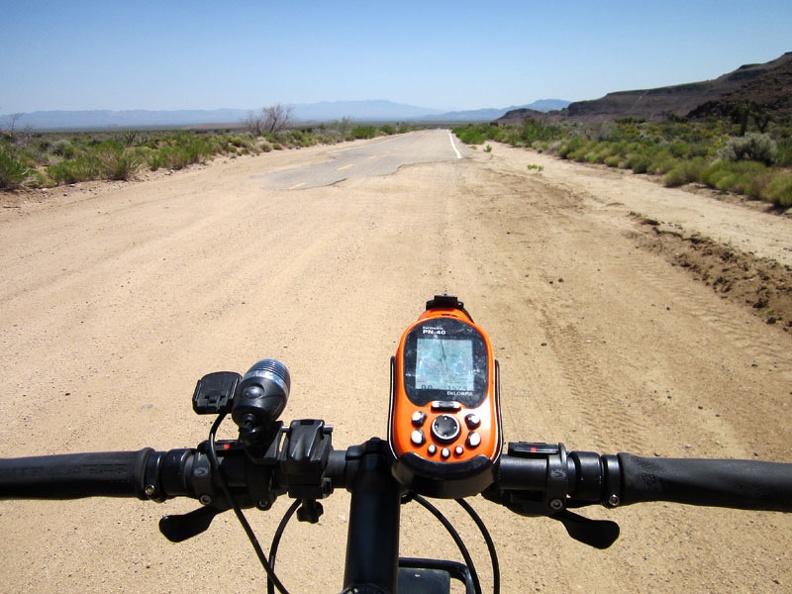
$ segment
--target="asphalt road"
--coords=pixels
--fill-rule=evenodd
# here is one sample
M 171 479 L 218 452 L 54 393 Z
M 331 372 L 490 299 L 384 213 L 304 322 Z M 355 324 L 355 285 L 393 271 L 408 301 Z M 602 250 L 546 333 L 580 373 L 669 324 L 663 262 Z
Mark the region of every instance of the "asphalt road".
M 402 166 L 420 163 L 439 162 L 461 158 L 470 150 L 460 144 L 458 139 L 449 132 L 426 131 L 412 134 L 387 137 L 364 145 L 334 150 L 330 160 L 263 174 L 256 177 L 264 188 L 279 190 L 298 190 L 331 185 L 348 179 L 389 175 L 395 173 Z

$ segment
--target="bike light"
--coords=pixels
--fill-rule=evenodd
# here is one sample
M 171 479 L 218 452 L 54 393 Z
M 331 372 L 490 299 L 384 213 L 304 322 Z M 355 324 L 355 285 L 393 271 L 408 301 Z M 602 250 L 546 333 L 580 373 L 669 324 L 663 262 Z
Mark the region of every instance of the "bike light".
M 269 427 L 276 421 L 285 408 L 288 398 L 290 387 L 290 377 L 286 366 L 274 359 L 265 359 L 258 362 L 247 371 L 239 385 L 232 409 L 232 418 L 241 430 L 250 433 L 256 433 Z

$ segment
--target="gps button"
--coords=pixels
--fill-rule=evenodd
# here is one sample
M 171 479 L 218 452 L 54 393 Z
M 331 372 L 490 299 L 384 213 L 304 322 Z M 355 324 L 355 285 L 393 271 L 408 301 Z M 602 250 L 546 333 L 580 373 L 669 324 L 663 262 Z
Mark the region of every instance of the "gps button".
M 436 440 L 442 443 L 449 443 L 455 440 L 460 435 L 460 425 L 456 418 L 452 416 L 443 414 L 435 418 L 431 426 L 432 435 L 434 436 Z

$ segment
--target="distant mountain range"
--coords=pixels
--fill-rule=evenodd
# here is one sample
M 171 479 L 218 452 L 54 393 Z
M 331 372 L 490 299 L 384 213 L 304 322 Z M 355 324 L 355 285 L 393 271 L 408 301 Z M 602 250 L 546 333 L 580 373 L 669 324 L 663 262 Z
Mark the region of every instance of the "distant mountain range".
M 522 109 L 509 112 L 499 119 L 499 123 L 518 123 L 528 118 L 556 121 L 576 121 L 580 122 L 629 118 L 649 120 L 661 120 L 672 116 L 694 119 L 710 117 L 730 117 L 739 109 L 745 110 L 749 105 L 752 113 L 760 114 L 780 120 L 792 119 L 792 51 L 768 63 L 744 65 L 713 80 L 694 82 L 652 89 L 612 92 L 599 99 L 572 103 L 562 110 L 547 115 Z
M 165 111 L 131 110 L 118 111 L 102 110 L 78 111 L 46 111 L 0 116 L 0 128 L 7 128 L 13 119 L 15 127 L 28 127 L 41 130 L 204 126 L 215 125 L 238 125 L 254 110 L 232 109 L 211 110 L 177 110 Z M 556 99 L 548 99 L 535 102 L 529 105 L 453 112 L 424 108 L 382 100 L 325 102 L 294 105 L 293 119 L 302 122 L 328 122 L 348 118 L 354 121 L 367 121 L 388 122 L 405 121 L 470 122 L 494 120 L 515 109 L 523 108 L 544 111 L 563 109 L 570 102 Z
M 293 115 L 295 121 L 307 123 L 329 122 L 348 118 L 354 121 L 371 122 L 438 122 L 442 123 L 479 122 L 519 123 L 528 118 L 550 121 L 594 121 L 629 117 L 650 120 L 664 119 L 672 116 L 690 118 L 729 117 L 748 104 L 753 113 L 766 115 L 780 120 L 792 118 L 792 51 L 764 64 L 744 65 L 715 79 L 652 89 L 612 92 L 599 99 L 575 102 L 552 99 L 542 100 L 526 105 L 452 112 L 413 106 L 382 100 L 325 102 L 295 105 Z M 253 110 L 233 109 L 149 111 L 143 110 L 46 111 L 0 116 L 0 131 L 11 125 L 43 130 L 159 127 L 238 126 Z

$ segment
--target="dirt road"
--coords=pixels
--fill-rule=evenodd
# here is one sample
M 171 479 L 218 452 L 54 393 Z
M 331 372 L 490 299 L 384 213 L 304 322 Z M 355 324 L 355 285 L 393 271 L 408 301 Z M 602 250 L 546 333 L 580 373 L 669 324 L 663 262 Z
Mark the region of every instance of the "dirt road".
M 505 439 L 563 442 L 571 449 L 667 456 L 758 458 L 792 462 L 792 337 L 745 305 L 724 299 L 660 253 L 644 249 L 648 217 L 788 263 L 792 221 L 656 185 L 635 176 L 576 166 L 522 150 L 496 146 L 492 153 L 464 150 L 464 158 L 416 164 L 387 175 L 351 178 L 329 186 L 290 190 L 265 187 L 262 176 L 328 161 L 340 147 L 320 147 L 228 161 L 131 184 L 51 192 L 47 200 L 8 205 L 0 213 L 0 407 L 4 456 L 96 450 L 191 447 L 206 437 L 211 420 L 193 415 L 189 401 L 197 378 L 220 368 L 242 371 L 261 357 L 278 358 L 289 367 L 293 383 L 287 418 L 323 417 L 335 427 L 334 442 L 340 448 L 386 432 L 389 358 L 401 333 L 434 293 L 457 293 L 495 344 L 502 371 Z M 619 520 L 623 535 L 611 549 L 597 552 L 569 539 L 561 526 L 550 520 L 517 518 L 474 499 L 499 548 L 504 592 L 789 592 L 792 587 L 792 516 L 650 504 L 609 511 L 591 508 L 586 516 Z M 0 502 L 0 592 L 262 592 L 264 580 L 242 531 L 231 517 L 219 517 L 209 532 L 181 545 L 169 544 L 156 530 L 160 515 L 189 511 L 195 504 L 179 500 L 160 505 L 129 500 L 99 500 L 88 502 Z M 326 502 L 321 526 L 290 525 L 278 558 L 281 578 L 294 592 L 339 591 L 348 499 L 342 492 Z M 404 509 L 403 555 L 455 553 L 453 547 L 424 511 Z M 267 542 L 288 502 L 283 499 L 272 513 L 250 515 L 263 542 Z M 485 566 L 480 539 L 470 536 L 474 552 Z M 424 132 L 429 142 L 446 131 Z

